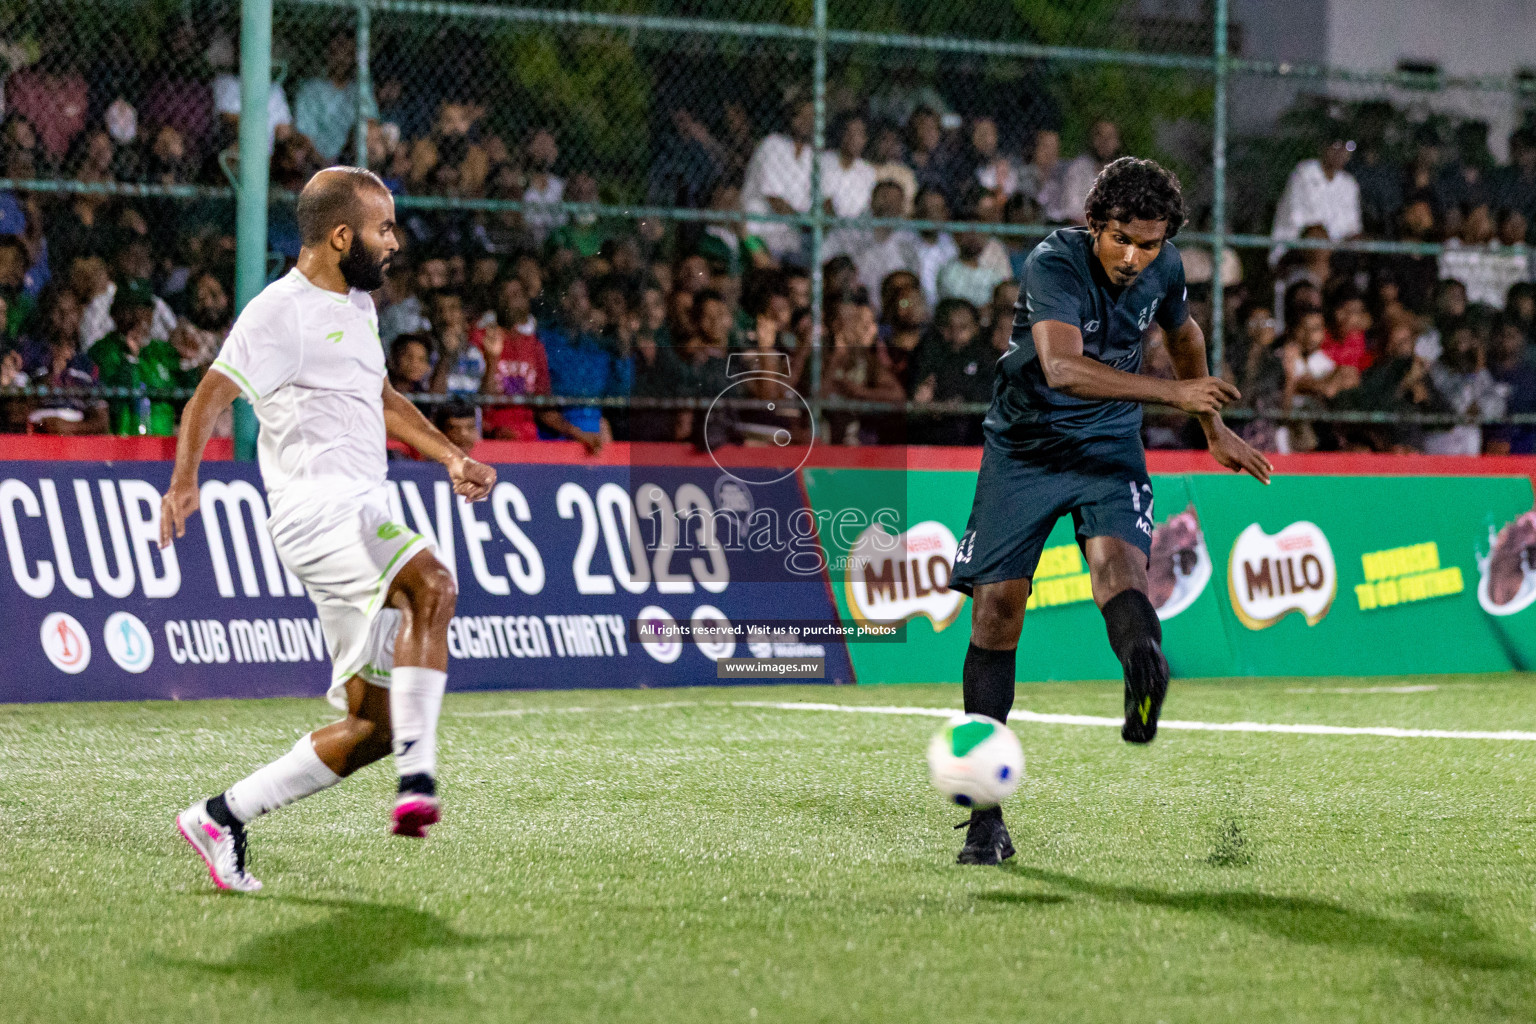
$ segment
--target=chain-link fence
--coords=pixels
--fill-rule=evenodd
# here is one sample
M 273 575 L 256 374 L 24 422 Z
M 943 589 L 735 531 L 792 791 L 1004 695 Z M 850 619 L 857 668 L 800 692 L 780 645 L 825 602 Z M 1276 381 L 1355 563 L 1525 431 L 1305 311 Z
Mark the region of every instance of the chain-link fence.
M 1155 8 L 1129 0 L 951 0 L 570 0 L 533 5 L 405 0 L 274 0 L 267 235 L 273 276 L 298 256 L 293 194 L 318 167 L 365 162 L 396 191 L 403 249 L 378 302 L 396 384 L 430 402 L 469 401 L 488 434 L 698 439 L 696 417 L 730 381 L 730 356 L 780 360 L 826 442 L 975 442 L 996 356 L 1007 345 L 1022 260 L 1039 237 L 1082 218 L 1082 199 L 1100 166 L 1119 153 L 1153 157 L 1179 173 L 1190 214 L 1179 244 L 1214 368 L 1242 386 L 1252 436 L 1273 447 L 1424 447 L 1428 433 L 1527 446 L 1536 409 L 1511 355 L 1536 321 L 1529 295 L 1526 238 L 1536 214 L 1536 143 L 1503 143 L 1525 121 L 1531 89 L 1521 81 L 1449 80 L 1423 68 L 1350 73 L 1246 60 L 1244 26 L 1219 2 Z M 5 120 L 0 135 L 0 233 L 22 240 L 0 260 L 23 264 L 0 288 L 7 307 L 6 406 L 13 430 L 57 405 L 89 424 L 101 415 L 76 388 L 106 387 L 113 429 L 174 429 L 174 398 L 193 382 L 232 314 L 240 5 L 226 0 L 79 3 L 25 0 L 0 11 Z M 133 362 L 89 357 L 100 337 L 142 347 L 124 317 L 164 344 L 158 376 Z M 1173 446 L 1195 440 L 1181 416 L 1149 415 L 1148 442 Z M 74 372 L 48 345 L 70 327 L 71 305 L 82 319 Z M 730 435 L 751 442 L 771 393 L 759 388 Z M 1339 188 L 1334 167 L 1358 186 L 1357 225 Z M 1171 372 L 1154 342 L 1145 372 Z M 548 371 L 529 365 L 533 336 Z

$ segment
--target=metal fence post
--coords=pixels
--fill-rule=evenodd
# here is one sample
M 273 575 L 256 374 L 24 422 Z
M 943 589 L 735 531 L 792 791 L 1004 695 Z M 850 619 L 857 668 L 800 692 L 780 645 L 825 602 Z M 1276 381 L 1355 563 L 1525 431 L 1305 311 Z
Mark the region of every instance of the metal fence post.
M 824 216 L 820 167 L 822 151 L 825 145 L 826 117 L 826 94 L 827 0 L 816 0 L 814 10 L 814 36 L 813 95 L 814 117 L 811 170 L 811 242 L 810 257 L 812 320 L 812 351 L 810 359 L 810 393 L 809 404 L 812 415 L 813 444 L 815 435 L 819 433 L 821 409 L 820 396 L 823 340 L 825 336 L 823 290 L 824 286 L 821 255 L 824 237 Z
M 368 121 L 367 112 L 371 107 L 372 88 L 370 55 L 371 47 L 371 7 L 366 0 L 359 0 L 357 7 L 356 42 L 357 77 L 356 82 L 356 121 L 354 133 L 354 165 L 361 168 L 367 168 L 367 133 Z
M 267 280 L 268 124 L 268 104 L 271 87 L 272 0 L 243 0 L 241 31 L 241 111 L 239 125 L 239 185 L 237 196 L 235 301 L 238 312 L 263 289 Z M 235 458 L 249 461 L 256 457 L 257 426 L 253 410 L 245 400 L 237 399 L 233 407 Z
M 1211 227 L 1213 258 L 1211 337 L 1208 355 L 1212 374 L 1220 374 L 1224 356 L 1224 253 L 1227 231 L 1225 194 L 1226 180 L 1227 131 L 1228 31 L 1229 0 L 1214 0 L 1214 89 L 1212 171 L 1213 194 Z

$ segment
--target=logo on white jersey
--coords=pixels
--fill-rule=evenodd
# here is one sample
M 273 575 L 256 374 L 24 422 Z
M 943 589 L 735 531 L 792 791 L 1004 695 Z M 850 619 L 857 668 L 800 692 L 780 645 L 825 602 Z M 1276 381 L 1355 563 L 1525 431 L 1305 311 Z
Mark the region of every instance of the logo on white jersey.
M 88 667 L 91 656 L 91 647 L 88 634 L 77 619 L 67 613 L 55 612 L 47 616 L 43 621 L 40 632 L 41 641 L 45 654 L 55 667 L 68 674 L 78 674 Z

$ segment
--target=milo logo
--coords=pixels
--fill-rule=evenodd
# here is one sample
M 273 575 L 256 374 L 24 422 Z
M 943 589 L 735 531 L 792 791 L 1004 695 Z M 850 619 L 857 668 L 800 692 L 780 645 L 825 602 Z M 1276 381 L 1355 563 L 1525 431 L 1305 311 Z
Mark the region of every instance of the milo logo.
M 937 632 L 955 621 L 966 598 L 948 586 L 958 544 L 951 530 L 939 521 L 924 521 L 893 537 L 878 523 L 864 529 L 850 549 L 846 577 L 846 595 L 852 615 L 860 622 L 895 623 L 926 614 Z
M 1321 529 L 1310 521 L 1299 521 L 1270 536 L 1255 523 L 1242 530 L 1233 546 L 1229 562 L 1228 584 L 1232 605 L 1240 621 L 1252 631 L 1268 628 L 1292 612 L 1301 613 L 1310 627 L 1325 618 L 1337 592 L 1337 570 L 1329 542 Z

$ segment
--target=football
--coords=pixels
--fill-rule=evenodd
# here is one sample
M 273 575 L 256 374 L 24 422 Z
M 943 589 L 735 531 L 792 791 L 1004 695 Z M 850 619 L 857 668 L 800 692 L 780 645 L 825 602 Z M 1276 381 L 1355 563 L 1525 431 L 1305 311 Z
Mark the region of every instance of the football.
M 1016 791 L 1024 775 L 1024 756 L 1019 738 L 1004 724 L 987 716 L 968 714 L 955 716 L 933 737 L 928 749 L 928 761 L 933 784 L 946 798 L 963 807 L 989 807 L 999 804 Z

